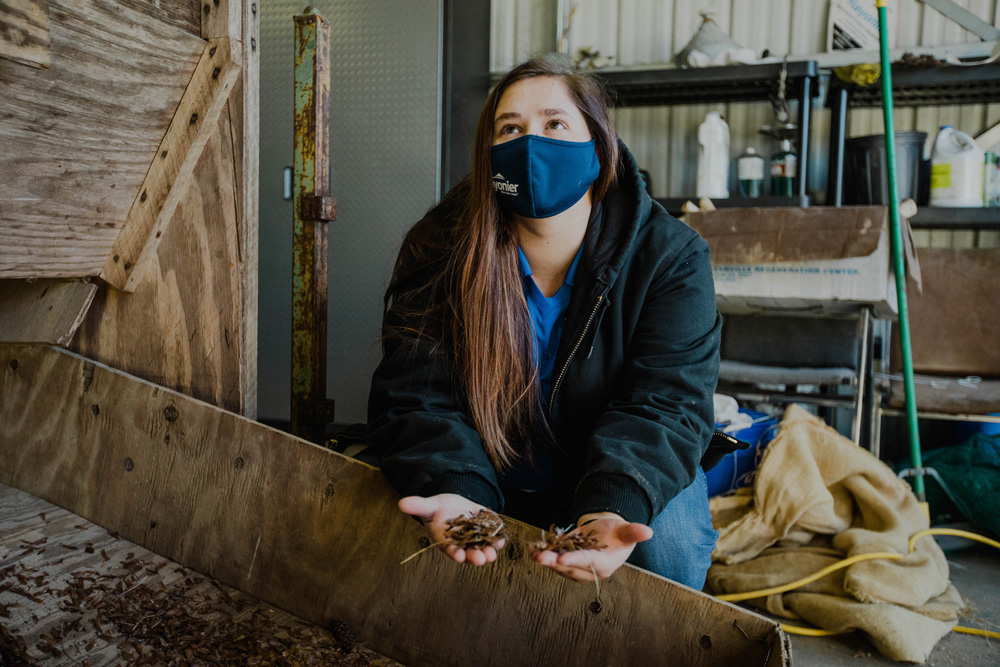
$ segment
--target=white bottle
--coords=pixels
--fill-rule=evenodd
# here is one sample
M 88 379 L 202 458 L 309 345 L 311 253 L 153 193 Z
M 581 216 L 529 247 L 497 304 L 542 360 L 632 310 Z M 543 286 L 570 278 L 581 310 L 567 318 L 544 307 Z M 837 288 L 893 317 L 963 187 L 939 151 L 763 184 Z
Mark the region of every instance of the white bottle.
M 940 128 L 935 141 L 931 159 L 930 205 L 941 207 L 983 207 L 983 167 L 985 155 L 971 136 L 956 130 L 949 124 Z
M 696 194 L 698 198 L 728 198 L 729 154 L 730 136 L 729 127 L 717 111 L 709 111 L 699 129 L 699 156 Z

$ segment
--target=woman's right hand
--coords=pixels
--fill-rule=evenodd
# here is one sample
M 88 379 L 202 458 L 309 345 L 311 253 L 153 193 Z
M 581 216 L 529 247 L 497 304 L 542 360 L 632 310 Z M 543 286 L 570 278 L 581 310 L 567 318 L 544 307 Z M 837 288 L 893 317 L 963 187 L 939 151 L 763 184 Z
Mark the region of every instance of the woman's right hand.
M 431 497 L 411 496 L 401 498 L 398 504 L 401 511 L 421 519 L 428 531 L 433 544 L 446 542 L 447 521 L 465 515 L 473 515 L 485 507 L 456 494 L 439 494 Z M 497 550 L 502 549 L 505 543 L 502 539 L 494 547 L 488 546 L 482 549 L 463 549 L 454 544 L 443 545 L 444 552 L 455 561 L 459 563 L 466 562 L 479 566 L 495 561 L 497 557 Z

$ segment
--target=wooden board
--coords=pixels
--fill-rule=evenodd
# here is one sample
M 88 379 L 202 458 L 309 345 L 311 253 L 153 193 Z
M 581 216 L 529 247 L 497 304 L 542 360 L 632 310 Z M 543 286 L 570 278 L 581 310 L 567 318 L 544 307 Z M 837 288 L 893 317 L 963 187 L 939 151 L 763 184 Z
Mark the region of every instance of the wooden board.
M 68 345 L 92 302 L 97 286 L 89 282 L 75 281 L 43 280 L 36 281 L 0 280 L 0 342 L 45 343 L 64 346 Z
M 170 388 L 242 414 L 255 402 L 256 392 L 248 393 L 240 376 L 246 363 L 241 337 L 246 324 L 241 315 L 241 273 L 249 270 L 240 256 L 236 183 L 233 162 L 234 149 L 230 113 L 222 113 L 195 169 L 192 180 L 162 238 L 155 257 L 135 292 L 130 294 L 102 285 L 72 347 L 83 355 Z
M 594 588 L 566 580 L 528 559 L 524 543 L 535 531 L 511 520 L 512 543 L 496 564 L 482 568 L 458 566 L 434 550 L 402 566 L 399 562 L 420 548 L 423 528 L 397 511 L 395 496 L 380 471 L 288 435 L 53 347 L 0 345 L 0 424 L 0 481 L 56 503 L 154 551 L 320 625 L 342 618 L 376 650 L 411 665 L 517 664 L 686 665 L 788 665 L 784 635 L 773 621 L 628 566 L 601 586 L 601 608 L 594 607 Z
M 260 56 L 259 49 L 260 13 L 257 0 L 247 0 L 242 7 L 242 36 L 241 43 L 243 68 L 242 79 L 234 88 L 229 104 L 238 201 L 238 225 L 240 286 L 241 340 L 240 386 L 243 399 L 241 414 L 252 419 L 257 417 L 258 319 L 259 211 L 259 81 Z
M 224 664 L 274 664 L 274 657 L 285 652 L 288 660 L 337 667 L 351 665 L 403 667 L 361 646 L 350 646 L 349 631 L 332 634 L 229 587 L 205 578 L 50 503 L 0 483 L 0 626 L 24 644 L 20 658 L 42 660 L 47 667 L 123 664 L 142 651 L 149 665 L 183 656 L 188 648 L 198 662 L 210 663 L 209 657 L 225 656 Z M 5 656 L 0 643 L 0 664 L 21 664 L 11 655 Z M 214 641 L 202 643 L 192 630 L 207 633 Z M 163 624 L 162 613 L 171 614 L 172 623 Z M 86 593 L 81 600 L 69 591 Z M 101 594 L 101 587 L 115 591 Z
M 197 36 L 150 16 L 147 10 L 102 0 L 50 0 L 52 64 L 49 69 L 30 69 L 0 58 L 0 174 L 0 271 L 0 278 L 97 276 L 107 258 L 206 43 Z
M 20 63 L 37 67 L 48 67 L 50 63 L 50 37 L 49 0 L 5 0 L 0 6 L 0 58 L 4 58 Z

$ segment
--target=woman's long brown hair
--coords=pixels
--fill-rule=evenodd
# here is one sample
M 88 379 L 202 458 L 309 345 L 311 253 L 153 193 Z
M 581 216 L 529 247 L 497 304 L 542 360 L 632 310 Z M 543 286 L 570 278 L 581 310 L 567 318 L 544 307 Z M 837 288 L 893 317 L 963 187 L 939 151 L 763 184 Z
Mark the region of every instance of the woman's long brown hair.
M 545 75 L 562 79 L 585 119 L 596 146 L 601 169 L 592 191 L 593 202 L 600 201 L 615 181 L 619 146 L 608 112 L 609 103 L 605 90 L 597 80 L 550 59 L 532 59 L 509 71 L 489 94 L 477 123 L 471 175 L 445 198 L 441 205 L 455 219 L 449 220 L 444 233 L 427 234 L 432 223 L 425 218 L 408 233 L 386 299 L 391 299 L 390 312 L 412 322 L 416 303 L 420 303 L 420 332 L 443 344 L 450 348 L 453 370 L 461 384 L 466 409 L 494 466 L 502 472 L 520 458 L 531 460 L 531 443 L 547 431 L 532 350 L 533 339 L 517 256 L 518 238 L 513 221 L 500 213 L 492 185 L 491 152 L 495 113 L 502 95 L 515 82 Z M 424 298 L 410 299 L 421 292 Z

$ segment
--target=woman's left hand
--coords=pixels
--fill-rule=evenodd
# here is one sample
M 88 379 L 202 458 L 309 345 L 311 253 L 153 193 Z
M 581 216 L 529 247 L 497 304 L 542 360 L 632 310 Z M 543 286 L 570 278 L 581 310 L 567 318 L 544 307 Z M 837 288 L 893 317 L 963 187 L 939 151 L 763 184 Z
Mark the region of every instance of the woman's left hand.
M 620 516 L 609 511 L 581 516 L 578 522 L 578 527 L 573 532 L 592 534 L 595 539 L 606 547 L 599 550 L 589 549 L 558 554 L 550 550 L 533 552 L 533 559 L 575 581 L 592 582 L 596 573 L 598 579 L 608 578 L 627 560 L 636 544 L 650 539 L 653 534 L 652 528 L 640 523 L 630 523 Z

